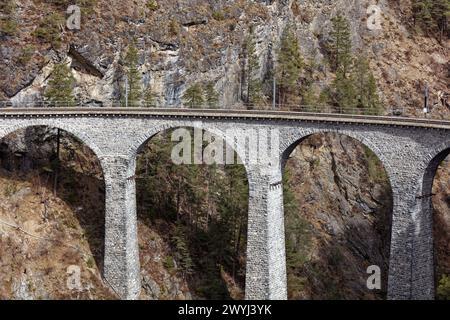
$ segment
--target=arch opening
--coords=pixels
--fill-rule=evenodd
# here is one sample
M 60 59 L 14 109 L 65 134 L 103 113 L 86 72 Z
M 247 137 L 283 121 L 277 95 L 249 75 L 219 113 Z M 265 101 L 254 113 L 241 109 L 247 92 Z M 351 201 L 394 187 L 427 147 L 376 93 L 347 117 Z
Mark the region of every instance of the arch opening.
M 245 167 L 241 164 L 195 164 L 195 154 L 199 149 L 194 148 L 194 135 L 200 132 L 203 136 L 207 131 L 198 128 L 180 127 L 165 130 L 151 137 L 139 147 L 136 163 L 136 176 L 138 231 L 140 253 L 142 286 L 142 299 L 243 299 L 245 291 L 246 247 L 248 208 L 248 183 Z M 172 141 L 172 134 L 180 129 L 189 134 L 188 148 L 179 153 L 187 152 L 192 164 L 177 164 L 172 155 L 179 141 Z M 207 144 L 200 139 L 203 147 L 200 151 L 207 152 Z
M 347 135 L 331 132 L 309 134 L 287 148 L 283 175 L 284 183 L 285 223 L 288 288 L 288 299 L 385 299 L 387 294 L 387 284 L 389 260 L 392 207 L 392 191 L 388 175 L 382 163 L 374 152 L 361 142 Z M 368 269 L 371 265 L 380 270 L 379 282 L 368 288 Z
M 101 276 L 104 246 L 104 195 L 105 189 L 101 165 L 95 153 L 85 144 L 73 134 L 59 128 L 44 126 L 31 126 L 11 132 L 0 140 L 0 234 L 0 250 L 3 262 L 0 298 L 13 299 L 106 299 L 116 298 L 114 294 L 103 282 Z

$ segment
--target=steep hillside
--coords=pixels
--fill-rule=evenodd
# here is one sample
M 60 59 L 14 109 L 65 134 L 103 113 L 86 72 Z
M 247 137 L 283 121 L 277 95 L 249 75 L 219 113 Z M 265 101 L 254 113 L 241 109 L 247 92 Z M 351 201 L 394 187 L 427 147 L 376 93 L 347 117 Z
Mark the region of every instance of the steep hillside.
M 362 51 L 370 60 L 371 67 L 376 77 L 385 111 L 400 110 L 407 114 L 421 115 L 424 85 L 429 84 L 432 103 L 438 102 L 438 91 L 447 92 L 448 44 L 445 38 L 442 42 L 419 31 L 413 26 L 412 5 L 410 1 L 378 1 L 377 19 L 381 21 L 381 30 L 372 30 L 367 27 L 374 14 L 367 10 L 373 2 L 363 0 L 309 1 L 210 1 L 206 0 L 134 1 L 83 1 L 81 30 L 64 29 L 66 8 L 69 1 L 46 2 L 38 0 L 7 0 L 15 5 L 8 12 L 3 8 L 3 16 L 16 22 L 14 32 L 1 33 L 2 48 L 0 52 L 0 92 L 2 100 L 9 99 L 15 103 L 26 101 L 40 100 L 54 64 L 62 61 L 71 62 L 72 71 L 77 81 L 75 92 L 80 102 L 106 105 L 119 100 L 124 79 L 123 57 L 128 45 L 135 40 L 139 54 L 139 70 L 142 74 L 143 91 L 151 91 L 158 105 L 180 105 L 183 93 L 193 82 L 212 82 L 219 95 L 219 104 L 224 107 L 237 107 L 245 97 L 243 78 L 245 62 L 245 41 L 250 29 L 254 30 L 257 55 L 260 67 L 258 73 L 267 85 L 265 95 L 270 96 L 271 70 L 283 30 L 289 25 L 294 25 L 305 60 L 315 62 L 311 77 L 319 89 L 326 88 L 334 78 L 328 63 L 327 50 L 331 29 L 331 18 L 340 12 L 350 21 L 352 43 L 354 52 Z M 449 108 L 437 103 L 432 116 L 446 117 Z

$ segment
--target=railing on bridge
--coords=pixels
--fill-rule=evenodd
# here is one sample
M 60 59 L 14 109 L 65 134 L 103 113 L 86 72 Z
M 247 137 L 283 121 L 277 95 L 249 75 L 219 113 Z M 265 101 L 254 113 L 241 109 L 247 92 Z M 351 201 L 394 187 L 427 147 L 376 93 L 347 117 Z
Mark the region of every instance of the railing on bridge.
M 307 113 L 340 114 L 355 115 L 392 116 L 407 116 L 404 108 L 397 108 L 383 111 L 372 108 L 344 108 L 328 105 L 276 105 L 275 107 L 266 105 L 262 106 L 198 106 L 187 105 L 171 106 L 157 106 L 153 104 L 144 102 L 140 103 L 128 103 L 126 106 L 125 103 L 117 102 L 102 104 L 98 103 L 82 104 L 78 102 L 63 101 L 59 102 L 40 101 L 13 103 L 9 101 L 0 101 L 0 108 L 69 108 L 73 107 L 80 108 L 98 107 L 113 108 L 141 108 L 145 109 L 154 108 L 175 109 L 179 108 L 184 109 L 204 109 L 225 110 L 229 111 L 233 110 L 276 111 L 285 111 Z

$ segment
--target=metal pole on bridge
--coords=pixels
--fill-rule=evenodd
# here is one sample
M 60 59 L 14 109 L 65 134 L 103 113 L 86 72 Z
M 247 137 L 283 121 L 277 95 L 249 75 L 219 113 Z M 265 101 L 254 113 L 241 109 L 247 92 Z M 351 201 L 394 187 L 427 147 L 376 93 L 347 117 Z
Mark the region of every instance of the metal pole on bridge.
M 128 88 L 128 78 L 129 77 L 125 76 L 125 107 L 128 107 L 128 93 L 129 95 Z
M 275 74 L 274 72 L 273 81 L 273 100 L 272 109 L 275 110 L 276 106 L 276 79 Z

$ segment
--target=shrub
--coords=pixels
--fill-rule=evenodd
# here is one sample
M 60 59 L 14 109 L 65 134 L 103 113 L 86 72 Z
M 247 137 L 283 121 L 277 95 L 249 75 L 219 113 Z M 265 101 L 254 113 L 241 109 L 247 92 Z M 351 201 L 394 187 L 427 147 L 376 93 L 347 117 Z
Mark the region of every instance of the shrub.
M 59 47 L 61 39 L 60 36 L 60 29 L 63 24 L 64 26 L 64 18 L 60 14 L 56 13 L 52 13 L 44 18 L 40 25 L 36 29 L 33 33 L 34 36 L 43 40 L 51 44 L 56 47 Z
M 166 257 L 163 263 L 164 267 L 170 272 L 172 272 L 175 268 L 175 266 L 173 258 L 171 256 L 167 256 L 169 257 Z
M 48 2 L 55 5 L 60 6 L 65 6 L 69 4 L 69 0 L 48 0 L 50 1 L 46 1 Z
M 13 14 L 16 8 L 16 4 L 15 1 L 11 0 L 2 0 L 2 1 L 0 4 L 0 12 L 5 14 L 8 15 Z
M 11 36 L 15 35 L 17 33 L 17 29 L 18 23 L 11 19 L 3 19 L 1 20 L 0 21 L 0 32 L 5 34 Z
M 86 262 L 87 267 L 89 268 L 93 268 L 95 266 L 95 262 L 93 258 L 94 257 L 89 257 Z
M 223 12 L 221 11 L 214 11 L 212 14 L 213 19 L 218 20 L 216 21 L 221 21 L 225 20 L 225 16 Z
M 172 19 L 169 23 L 168 29 L 169 27 L 169 33 L 171 36 L 175 36 L 179 34 L 180 30 L 180 24 L 174 19 Z
M 446 275 L 443 275 L 439 281 L 437 288 L 437 299 L 442 300 L 450 300 L 450 277 Z
M 17 59 L 17 60 L 20 64 L 25 65 L 30 61 L 33 56 L 35 49 L 36 48 L 32 45 L 26 45 L 23 49 L 21 54 L 20 55 Z
M 156 0 L 148 0 L 146 5 L 149 10 L 154 11 L 158 10 L 159 6 Z
M 367 167 L 369 179 L 375 183 L 384 183 L 388 181 L 388 178 L 382 165 L 376 154 L 372 152 L 369 148 L 364 146 L 364 150 L 365 156 L 367 163 Z

